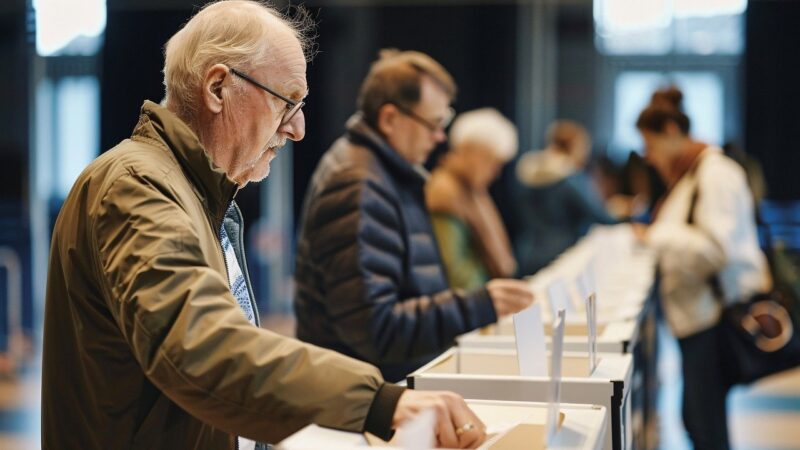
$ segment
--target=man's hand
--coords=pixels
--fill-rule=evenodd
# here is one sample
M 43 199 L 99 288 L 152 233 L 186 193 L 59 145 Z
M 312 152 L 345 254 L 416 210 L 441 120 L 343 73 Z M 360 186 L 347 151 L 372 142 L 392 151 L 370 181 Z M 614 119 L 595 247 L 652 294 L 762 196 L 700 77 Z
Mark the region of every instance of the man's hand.
M 534 300 L 534 296 L 527 282 L 521 280 L 511 279 L 493 279 L 488 282 L 486 286 L 494 305 L 495 310 L 498 317 L 518 312 L 530 306 Z
M 437 440 L 437 446 L 451 448 L 476 448 L 486 439 L 486 427 L 482 422 L 469 408 L 461 397 L 455 393 L 442 391 L 417 391 L 408 389 L 402 394 L 398 402 L 393 419 L 393 428 L 397 428 L 405 421 L 413 417 L 421 411 L 427 409 L 432 409 L 436 415 L 435 433 Z

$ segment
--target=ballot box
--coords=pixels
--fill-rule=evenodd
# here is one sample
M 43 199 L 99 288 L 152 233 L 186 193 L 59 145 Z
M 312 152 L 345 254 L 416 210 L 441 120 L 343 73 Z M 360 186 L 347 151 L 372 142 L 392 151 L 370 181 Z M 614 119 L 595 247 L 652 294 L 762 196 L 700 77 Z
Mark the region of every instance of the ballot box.
M 599 450 L 603 448 L 608 419 L 607 408 L 597 405 L 560 404 L 559 425 L 552 441 L 545 445 L 544 438 L 548 404 L 544 403 L 532 402 L 480 400 L 466 400 L 469 406 L 487 427 L 487 439 L 479 448 L 485 450 L 516 450 L 522 448 L 534 450 Z M 277 448 L 283 450 L 347 450 L 374 447 L 401 449 L 400 445 L 401 437 L 397 435 L 387 443 L 367 434 L 339 431 L 313 425 L 309 425 L 278 444 Z
M 448 390 L 456 392 L 466 398 L 513 401 L 548 401 L 550 379 L 546 376 L 520 376 L 516 351 L 499 349 L 471 349 L 454 347 L 407 376 L 407 384 L 411 389 L 430 390 Z M 596 369 L 590 371 L 589 356 L 585 353 L 563 353 L 561 399 L 564 403 L 595 404 L 608 408 L 610 418 L 603 448 L 607 450 L 626 450 L 631 448 L 632 438 L 631 430 L 630 389 L 632 373 L 632 356 L 627 354 L 599 354 Z
M 622 354 L 630 352 L 634 345 L 638 336 L 639 324 L 637 320 L 626 320 L 626 321 L 598 324 L 596 343 L 597 352 Z M 456 340 L 458 346 L 462 348 L 481 348 L 516 349 L 516 341 L 514 333 L 513 324 L 508 324 L 510 321 L 503 321 L 503 326 L 491 326 L 459 336 Z M 565 325 L 564 351 L 571 352 L 588 352 L 588 329 L 585 323 L 569 323 Z M 551 340 L 546 336 L 548 348 L 550 348 Z

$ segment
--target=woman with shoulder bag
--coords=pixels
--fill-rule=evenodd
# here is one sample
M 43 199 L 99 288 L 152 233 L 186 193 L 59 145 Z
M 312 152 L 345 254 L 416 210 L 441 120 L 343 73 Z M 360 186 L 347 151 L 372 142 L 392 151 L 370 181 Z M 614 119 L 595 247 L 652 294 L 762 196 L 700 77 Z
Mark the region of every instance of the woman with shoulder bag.
M 640 228 L 638 233 L 654 251 L 658 262 L 662 305 L 668 323 L 680 346 L 684 383 L 682 419 L 695 449 L 729 449 L 726 417 L 726 396 L 734 380 L 726 358 L 721 352 L 719 324 L 722 307 L 771 289 L 771 280 L 766 259 L 759 247 L 752 199 L 743 170 L 736 162 L 724 155 L 721 149 L 695 140 L 689 135 L 690 121 L 681 109 L 682 93 L 674 87 L 654 92 L 650 105 L 639 116 L 636 125 L 645 142 L 645 156 L 664 179 L 669 189 L 653 211 L 653 224 L 647 228 Z

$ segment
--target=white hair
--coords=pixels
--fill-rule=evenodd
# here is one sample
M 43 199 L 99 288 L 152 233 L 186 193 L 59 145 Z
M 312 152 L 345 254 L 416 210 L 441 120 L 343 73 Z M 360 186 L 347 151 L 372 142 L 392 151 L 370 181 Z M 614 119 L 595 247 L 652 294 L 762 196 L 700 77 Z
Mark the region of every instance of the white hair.
M 274 8 L 265 2 L 249 0 L 228 0 L 210 3 L 201 9 L 185 26 L 169 39 L 165 47 L 164 81 L 165 89 L 164 103 L 173 105 L 184 119 L 192 119 L 196 111 L 199 94 L 205 72 L 215 64 L 224 64 L 244 71 L 248 71 L 264 63 L 270 53 L 268 35 L 278 25 L 285 25 L 298 39 L 307 56 L 313 42 L 304 35 L 314 26 L 305 9 L 298 9 L 298 18 L 291 21 L 285 18 Z
M 517 154 L 518 148 L 517 130 L 513 123 L 494 108 L 482 108 L 460 114 L 456 119 L 450 130 L 449 137 L 451 148 L 457 150 L 470 144 L 476 144 L 491 150 L 496 157 L 505 162 L 510 161 Z

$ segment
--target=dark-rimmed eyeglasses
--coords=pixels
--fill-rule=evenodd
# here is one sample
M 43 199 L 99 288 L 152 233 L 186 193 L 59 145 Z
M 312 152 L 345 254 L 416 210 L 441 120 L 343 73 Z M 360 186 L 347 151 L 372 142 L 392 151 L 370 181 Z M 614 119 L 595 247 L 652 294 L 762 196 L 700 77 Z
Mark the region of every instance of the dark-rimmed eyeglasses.
M 433 133 L 438 132 L 436 131 L 446 129 L 452 121 L 455 115 L 455 111 L 452 107 L 448 108 L 445 116 L 436 123 L 430 121 L 424 118 L 405 106 L 395 103 L 391 103 L 403 114 L 416 121 Z
M 300 110 L 305 105 L 305 101 L 294 101 L 280 94 L 257 81 L 248 75 L 233 68 L 229 68 L 231 73 L 251 83 L 257 87 L 267 92 L 285 102 L 286 106 L 284 110 L 284 114 L 281 121 L 281 125 L 284 125 L 290 121 Z

